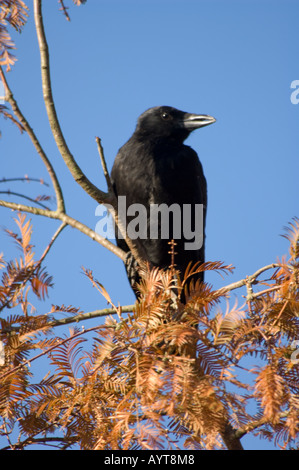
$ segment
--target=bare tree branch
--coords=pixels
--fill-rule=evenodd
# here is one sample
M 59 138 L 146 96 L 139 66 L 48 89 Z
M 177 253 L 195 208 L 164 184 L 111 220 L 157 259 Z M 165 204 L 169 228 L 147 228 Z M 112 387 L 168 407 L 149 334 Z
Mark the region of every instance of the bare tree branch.
M 92 312 L 81 313 L 73 316 L 60 319 L 56 319 L 49 322 L 48 325 L 52 327 L 63 326 L 72 323 L 76 323 L 90 319 L 97 318 L 109 315 L 114 315 L 119 312 L 114 308 L 106 308 L 106 309 L 91 311 Z M 134 309 L 135 305 L 130 305 L 126 306 L 119 307 L 122 313 L 131 313 Z
M 98 149 L 99 155 L 100 155 L 101 163 L 106 181 L 108 189 L 109 192 L 113 193 L 113 188 L 110 176 L 108 171 L 103 148 L 101 143 L 101 139 L 98 137 L 96 137 L 96 141 Z
M 241 280 L 230 284 L 217 290 L 216 292 L 218 295 L 222 295 L 231 291 L 247 285 L 250 284 L 250 285 L 254 283 L 259 275 L 268 270 L 281 267 L 280 266 L 280 265 L 276 263 L 271 264 L 263 267 L 258 270 L 253 274 L 251 276 L 247 276 L 247 278 Z
M 66 224 L 72 227 L 77 229 L 86 235 L 90 238 L 106 248 L 124 261 L 125 261 L 127 254 L 122 250 L 111 242 L 100 235 L 88 227 L 84 224 L 73 218 L 64 213 L 57 211 L 42 209 L 37 208 L 15 203 L 11 203 L 7 201 L 0 200 L 0 206 L 6 207 L 16 211 L 25 212 L 50 218 L 60 220 Z
M 34 16 L 38 41 L 40 51 L 41 63 L 42 85 L 44 100 L 49 121 L 50 126 L 57 146 L 62 157 L 75 180 L 83 189 L 87 193 L 99 203 L 103 204 L 107 203 L 115 205 L 115 199 L 114 194 L 104 192 L 97 188 L 84 174 L 74 158 L 68 147 L 61 129 L 56 110 L 53 97 L 50 74 L 50 70 L 49 51 L 44 29 L 42 14 L 42 0 L 34 0 Z
M 62 222 L 62 223 L 58 228 L 54 234 L 50 242 L 44 251 L 38 263 L 40 265 L 42 263 L 52 247 L 55 241 L 58 237 L 59 235 L 67 225 L 65 222 Z
M 51 83 L 50 68 L 49 51 L 45 33 L 42 15 L 42 0 L 34 0 L 34 16 L 38 41 L 40 52 L 43 96 L 50 125 L 56 144 L 62 157 L 76 182 L 82 187 L 82 189 L 100 204 L 107 204 L 113 207 L 113 217 L 120 231 L 135 259 L 140 266 L 145 258 L 145 253 L 140 253 L 140 247 L 137 247 L 136 243 L 127 237 L 126 231 L 118 217 L 116 199 L 108 173 L 101 145 L 99 139 L 97 142 L 106 179 L 108 186 L 108 193 L 104 192 L 97 188 L 84 174 L 72 155 L 66 142 L 59 122 L 54 102 Z

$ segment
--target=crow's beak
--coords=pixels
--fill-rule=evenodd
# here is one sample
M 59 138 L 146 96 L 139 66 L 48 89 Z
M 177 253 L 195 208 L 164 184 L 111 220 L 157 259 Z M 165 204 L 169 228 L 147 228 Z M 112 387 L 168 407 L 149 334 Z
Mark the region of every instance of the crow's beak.
M 184 128 L 191 131 L 195 129 L 209 125 L 215 122 L 217 120 L 213 117 L 208 115 L 199 115 L 195 114 L 185 113 L 183 120 L 183 124 Z

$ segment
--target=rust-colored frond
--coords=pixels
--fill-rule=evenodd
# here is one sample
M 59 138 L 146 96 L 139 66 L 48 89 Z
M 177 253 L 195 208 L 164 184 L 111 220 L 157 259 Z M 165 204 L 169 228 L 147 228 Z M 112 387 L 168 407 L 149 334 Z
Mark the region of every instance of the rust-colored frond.
M 16 59 L 14 55 L 11 51 L 16 48 L 15 47 L 7 30 L 3 18 L 3 11 L 0 14 L 0 66 L 6 66 L 7 71 L 11 70 L 11 66 L 15 63 Z M 11 114 L 6 111 L 6 107 L 2 105 L 1 111 L 4 116 L 11 119 Z
M 27 282 L 30 278 L 32 274 L 32 268 L 22 267 L 18 260 L 8 262 L 6 269 L 2 275 L 2 296 L 6 296 L 3 299 L 3 304 L 0 309 L 7 306 L 12 307 L 18 303 L 22 296 L 25 287 Z
M 85 338 L 80 337 L 76 337 L 77 330 L 70 330 L 70 340 L 66 342 L 62 342 L 58 343 L 57 347 L 52 350 L 49 354 L 52 363 L 56 368 L 56 376 L 59 377 L 69 378 L 72 384 L 76 380 L 80 370 L 82 361 L 82 348 L 81 344 L 86 341 Z
M 32 230 L 32 224 L 30 219 L 27 220 L 26 214 L 18 213 L 17 217 L 14 220 L 20 231 L 20 235 L 17 234 L 10 230 L 6 229 L 5 228 L 5 232 L 12 238 L 13 238 L 18 248 L 22 250 L 24 257 L 24 267 L 33 265 L 33 258 L 34 254 L 32 251 L 33 245 L 29 242 L 31 242 Z
M 8 119 L 17 126 L 21 133 L 25 130 L 20 122 L 9 112 L 7 107 L 5 105 L 1 104 L 0 105 L 0 115 L 1 115 L 6 119 Z M 2 53 L 0 52 L 0 65 L 13 65 L 14 61 L 16 60 L 12 57 L 14 56 L 9 55 L 7 51 Z M 1 23 L 0 25 L 0 37 L 1 35 Z M 0 50 L 1 52 L 1 44 L 0 46 Z
M 299 218 L 295 217 L 294 219 L 293 217 L 293 222 L 289 223 L 289 226 L 285 228 L 285 232 L 287 232 L 282 236 L 285 238 L 289 241 L 290 245 L 289 251 L 292 263 L 297 261 L 299 257 Z
M 33 245 L 30 244 L 32 233 L 33 227 L 32 229 L 32 224 L 30 219 L 26 220 L 27 219 L 26 214 L 20 213 L 19 212 L 17 218 L 14 219 L 20 231 L 21 235 L 20 246 L 22 247 L 25 259 L 25 264 L 27 265 L 31 262 L 32 258 L 31 252 L 32 250 Z M 30 253 L 30 257 L 28 258 L 27 259 L 28 253 Z
M 59 0 L 60 5 L 61 5 L 60 9 L 63 13 L 67 21 L 70 21 L 70 16 L 68 12 L 69 9 L 70 8 L 65 5 L 65 1 L 63 0 Z M 79 6 L 86 3 L 87 0 L 73 0 L 74 4 L 77 6 Z
M 2 18 L 6 21 L 18 31 L 20 32 L 22 28 L 25 24 L 27 20 L 28 16 L 28 8 L 23 0 L 2 0 L 1 5 L 2 14 Z
M 256 398 L 259 400 L 264 413 L 265 418 L 271 422 L 275 423 L 279 422 L 279 414 L 283 408 L 288 398 L 288 392 L 285 387 L 283 378 L 278 374 L 277 367 L 276 369 L 272 363 L 260 369 L 256 378 L 255 393 Z
M 216 345 L 225 344 L 231 342 L 235 335 L 237 331 L 239 331 L 242 326 L 244 322 L 245 316 L 244 306 L 238 307 L 236 302 L 232 309 L 230 309 L 228 303 L 226 311 L 224 315 L 220 314 L 216 315 L 215 319 L 214 336 L 214 341 Z
M 138 286 L 138 290 L 143 298 L 150 303 L 151 299 L 155 298 L 168 293 L 168 295 L 173 291 L 174 291 L 178 288 L 176 278 L 176 272 L 170 269 L 168 270 L 164 270 L 157 268 L 150 268 L 149 264 L 144 264 L 140 270 L 141 280 Z
M 23 370 L 18 370 L 7 377 L 1 381 L 0 394 L 0 416 L 4 418 L 9 421 L 13 420 L 18 410 L 18 402 L 25 399 L 29 396 L 29 392 L 26 389 L 24 379 L 26 380 L 26 372 Z
M 91 270 L 89 269 L 85 269 L 83 266 L 82 269 L 84 273 L 88 278 L 91 282 L 93 286 L 94 287 L 98 290 L 101 295 L 106 299 L 107 303 L 111 305 L 117 309 L 114 305 L 111 299 L 109 294 L 105 288 L 99 281 L 95 279 Z
M 32 290 L 37 297 L 44 299 L 48 294 L 48 289 L 53 286 L 52 277 L 48 275 L 44 268 L 41 267 L 40 262 L 35 263 L 34 258 L 33 245 L 31 244 L 32 228 L 31 221 L 26 219 L 25 214 L 18 214 L 18 218 L 14 219 L 20 231 L 20 235 L 6 229 L 6 233 L 14 240 L 17 246 L 22 252 L 23 256 L 20 260 L 16 259 L 6 264 L 6 268 L 2 275 L 2 286 L 0 286 L 0 302 L 2 299 L 3 305 L 13 307 L 19 302 L 23 305 L 25 311 L 27 311 L 27 305 L 28 289 L 27 284 L 30 283 Z M 3 300 L 5 295 L 5 302 Z
M 222 297 L 221 292 L 213 290 L 212 286 L 209 285 L 200 281 L 193 282 L 193 279 L 187 288 L 186 285 L 184 292 L 187 300 L 185 310 L 187 310 L 190 316 L 192 316 L 195 320 L 197 317 L 197 322 L 202 323 L 202 327 L 212 320 L 212 316 L 211 314 L 212 310 L 220 301 Z
M 270 439 L 283 448 L 297 446 L 299 413 L 298 314 L 298 270 L 293 247 L 293 258 L 261 268 L 252 275 L 215 291 L 212 285 L 190 278 L 202 269 L 230 272 L 231 267 L 216 262 L 189 267 L 182 281 L 175 269 L 161 270 L 142 266 L 139 301 L 128 309 L 107 309 L 106 321 L 90 328 L 75 329 L 66 334 L 56 335 L 56 314 L 69 314 L 68 323 L 82 320 L 81 310 L 69 305 L 53 306 L 47 315 L 30 312 L 29 292 L 42 300 L 51 281 L 42 267 L 43 257 L 37 264 L 32 257 L 31 225 L 26 218 L 16 218 L 20 234 L 9 233 L 22 252 L 21 259 L 7 262 L 0 256 L 1 277 L 0 294 L 1 326 L 0 363 L 0 406 L 1 432 L 6 429 L 7 441 L 11 439 L 11 431 L 18 428 L 19 436 L 14 448 L 26 448 L 30 439 L 43 439 L 46 444 L 51 442 L 53 429 L 60 440 L 58 447 L 102 450 L 163 449 L 241 449 L 241 437 L 250 433 Z M 113 306 L 110 295 L 89 269 L 84 271 L 91 282 L 109 304 Z M 34 380 L 33 371 L 40 358 L 48 362 L 49 373 L 41 380 Z M 230 291 L 243 288 L 239 302 L 232 303 Z M 261 281 L 259 276 L 274 268 L 274 274 Z M 184 286 L 184 304 L 178 296 Z M 17 307 L 16 311 L 7 314 L 8 307 Z M 292 236 L 289 242 L 295 247 L 296 237 Z M 252 360 L 259 365 L 253 369 Z
M 16 48 L 8 32 L 7 27 L 9 25 L 15 29 L 20 32 L 27 20 L 28 14 L 28 9 L 25 3 L 21 0 L 2 0 L 0 7 L 1 8 L 0 13 L 0 65 L 5 65 L 8 71 L 10 70 L 11 66 L 15 63 L 16 59 L 11 51 Z
M 80 309 L 76 307 L 69 305 L 70 306 L 60 305 L 61 306 L 56 305 L 52 305 L 51 309 L 49 313 L 51 314 L 56 313 L 65 313 L 74 315 L 75 314 L 83 313 L 84 312 Z
M 187 267 L 186 272 L 185 270 L 183 281 L 186 282 L 189 277 L 194 275 L 194 274 L 206 271 L 215 271 L 220 274 L 227 274 L 232 272 L 234 268 L 232 265 L 226 265 L 221 262 L 217 261 L 215 262 L 207 262 L 203 263 L 199 262 L 194 263 L 190 262 Z
M 40 268 L 36 269 L 32 278 L 31 279 L 31 284 L 33 292 L 40 298 L 44 300 L 47 295 L 48 297 L 48 291 L 50 287 L 53 287 L 53 278 L 46 272 L 44 268 Z
M 38 195 L 35 197 L 35 201 L 40 203 L 41 202 L 51 202 L 53 198 L 51 196 L 44 194 L 40 194 L 42 195 Z

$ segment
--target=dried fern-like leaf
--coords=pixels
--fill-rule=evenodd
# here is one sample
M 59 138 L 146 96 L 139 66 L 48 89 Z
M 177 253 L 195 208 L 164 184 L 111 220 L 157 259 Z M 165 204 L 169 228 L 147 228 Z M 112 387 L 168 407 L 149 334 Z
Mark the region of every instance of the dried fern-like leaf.
M 1 5 L 2 14 L 4 19 L 19 32 L 20 32 L 22 28 L 25 24 L 27 20 L 28 16 L 28 8 L 23 0 L 2 0 Z
M 185 283 L 188 279 L 190 277 L 194 275 L 195 274 L 205 271 L 215 271 L 220 274 L 227 274 L 232 272 L 234 268 L 232 265 L 225 265 L 224 263 L 216 261 L 217 262 L 207 262 L 203 263 L 199 262 L 194 263 L 190 262 L 188 265 L 184 274 L 183 282 Z
M 290 245 L 289 250 L 291 261 L 294 262 L 299 259 L 299 218 L 295 217 L 294 217 L 292 222 L 288 225 L 290 226 L 285 228 L 286 233 L 282 236 L 285 238 L 289 241 Z
M 79 337 L 71 338 L 79 331 L 75 329 L 70 331 L 71 339 L 65 343 L 61 344 L 58 344 L 56 348 L 49 353 L 50 358 L 52 363 L 56 368 L 56 376 L 59 377 L 69 378 L 73 384 L 75 384 L 80 371 L 82 360 L 82 348 L 81 344 L 86 341 L 85 338 Z
M 27 314 L 28 300 L 28 292 L 27 283 L 30 283 L 32 290 L 39 298 L 44 299 L 48 292 L 49 287 L 53 287 L 52 277 L 47 274 L 44 268 L 41 267 L 39 262 L 35 263 L 34 258 L 33 245 L 31 244 L 32 228 L 31 220 L 26 220 L 25 214 L 18 214 L 18 218 L 14 219 L 20 231 L 20 236 L 9 230 L 5 231 L 15 242 L 17 246 L 23 252 L 23 258 L 6 263 L 6 269 L 2 275 L 2 285 L 0 289 L 0 299 L 2 306 L 0 304 L 0 310 L 6 306 L 13 307 L 20 303 L 25 314 Z
M 38 267 L 31 279 L 31 284 L 33 292 L 38 296 L 36 297 L 43 299 L 43 301 L 48 294 L 49 287 L 53 287 L 53 281 L 52 283 L 53 278 L 46 272 L 44 268 L 42 268 Z
M 225 344 L 230 342 L 234 336 L 237 330 L 241 327 L 241 323 L 244 321 L 245 315 L 244 306 L 237 308 L 237 299 L 232 309 L 229 308 L 228 302 L 226 311 L 224 315 L 218 314 L 215 318 L 215 325 L 214 342 L 216 345 Z
M 271 364 L 269 364 L 262 368 L 261 368 L 256 379 L 255 390 L 254 394 L 261 403 L 261 407 L 263 408 L 265 418 L 274 424 L 279 421 L 279 414 L 287 400 L 288 394 L 283 378 L 277 373 L 277 369 Z
M 5 65 L 8 72 L 11 68 L 11 65 L 15 64 L 16 58 L 11 52 L 15 47 L 15 46 L 8 32 L 7 28 L 7 24 L 9 24 L 16 30 L 20 32 L 27 20 L 28 14 L 28 9 L 25 3 L 21 0 L 2 0 L 0 7 L 1 7 L 0 14 L 0 65 Z

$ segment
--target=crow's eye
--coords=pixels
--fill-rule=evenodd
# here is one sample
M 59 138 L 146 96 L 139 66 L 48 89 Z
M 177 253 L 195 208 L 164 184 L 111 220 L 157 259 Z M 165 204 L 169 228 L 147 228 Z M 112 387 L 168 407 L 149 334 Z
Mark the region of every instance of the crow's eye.
M 161 115 L 161 116 L 163 120 L 167 120 L 171 119 L 171 117 L 167 112 L 163 112 Z

